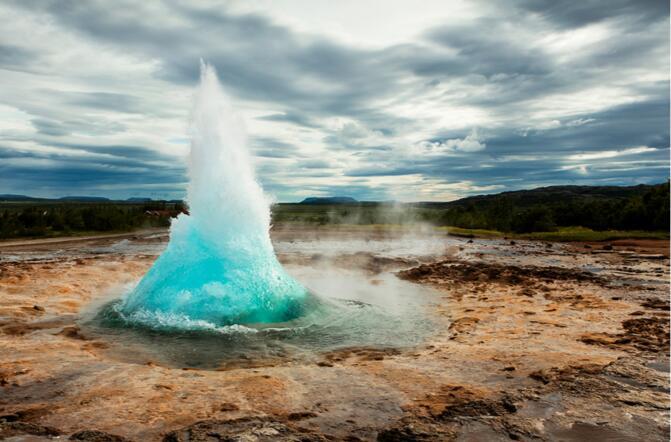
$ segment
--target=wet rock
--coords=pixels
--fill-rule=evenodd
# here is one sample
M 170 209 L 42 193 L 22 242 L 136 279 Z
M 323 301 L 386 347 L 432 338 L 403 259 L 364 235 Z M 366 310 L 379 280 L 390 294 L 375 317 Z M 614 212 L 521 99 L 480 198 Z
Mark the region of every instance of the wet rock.
M 60 317 L 46 320 L 29 322 L 19 321 L 10 321 L 4 324 L 0 323 L 0 329 L 4 334 L 16 336 L 20 336 L 31 333 L 35 331 L 59 327 L 71 321 L 71 319 L 67 317 Z
M 607 282 L 595 274 L 577 269 L 570 269 L 559 267 L 553 267 L 519 266 L 477 262 L 455 262 L 451 260 L 445 260 L 429 264 L 423 264 L 407 270 L 400 271 L 396 273 L 402 279 L 440 284 L 449 281 L 484 282 L 512 285 L 536 282 L 537 280 L 550 282 L 559 280 L 598 283 L 603 285 Z
M 276 441 L 299 442 L 325 441 L 326 439 L 320 434 L 301 429 L 292 428 L 280 422 L 262 417 L 251 417 L 225 421 L 210 420 L 197 422 L 182 429 L 170 432 L 164 437 L 163 442 L 196 442 L 241 441 L 270 442 Z
M 302 411 L 300 412 L 296 412 L 290 413 L 285 417 L 290 421 L 296 421 L 319 417 L 318 416 L 318 414 L 313 412 L 307 411 Z
M 358 253 L 338 255 L 330 261 L 335 265 L 344 268 L 354 268 L 366 270 L 369 274 L 376 275 L 390 269 L 396 269 L 416 265 L 420 262 L 413 259 L 408 259 L 397 257 L 380 256 L 367 252 L 356 252 Z
M 642 351 L 656 353 L 669 354 L 669 323 L 668 318 L 654 317 L 638 317 L 623 321 L 622 325 L 624 332 L 619 334 L 603 333 L 595 333 L 583 335 L 579 340 L 587 344 L 608 346 L 607 347 L 632 351 Z M 633 312 L 635 313 L 644 314 L 644 312 Z
M 48 407 L 34 407 L 16 411 L 10 414 L 5 415 L 0 417 L 0 422 L 6 422 L 29 421 L 35 419 L 50 413 L 51 409 Z M 17 372 L 14 374 L 22 374 L 26 372 Z
M 433 426 L 426 430 L 417 425 L 407 424 L 382 430 L 377 434 L 377 442 L 417 442 L 424 441 L 447 440 L 452 440 L 455 435 L 453 432 L 437 431 Z
M 669 311 L 670 307 L 670 303 L 668 299 L 663 299 L 653 298 L 647 300 L 640 304 L 642 305 L 640 306 L 650 309 L 660 310 L 665 311 Z
M 45 308 L 41 306 L 37 305 L 33 305 L 33 310 L 41 312 L 45 312 Z
M 604 424 L 600 425 L 586 422 L 574 422 L 569 428 L 563 429 L 556 429 L 551 426 L 549 432 L 554 440 L 578 441 L 585 440 L 583 441 L 591 440 L 595 441 L 599 440 L 604 441 L 635 442 L 641 440 L 636 437 L 628 436 Z
M 518 411 L 516 407 L 509 399 L 503 399 L 499 401 L 478 400 L 447 406 L 443 412 L 438 417 L 442 419 L 451 419 L 461 417 L 475 417 L 500 416 Z
M 454 335 L 458 335 L 471 332 L 475 329 L 476 325 L 481 319 L 474 317 L 463 317 L 454 320 L 448 328 Z
M 88 340 L 88 338 L 81 334 L 81 329 L 77 326 L 65 326 L 57 335 L 66 337 L 71 339 L 84 340 Z
M 17 421 L 19 422 L 0 422 L 0 439 L 3 439 L 11 437 L 29 435 L 51 437 L 59 436 L 62 432 L 52 427 L 39 425 L 34 423 Z
M 333 362 L 340 362 L 349 359 L 353 359 L 361 361 L 376 361 L 383 360 L 387 357 L 401 354 L 400 350 L 392 348 L 380 348 L 358 347 L 349 347 L 329 352 L 324 354 L 325 361 L 318 362 L 317 365 L 322 366 L 330 366 L 324 364 L 329 364 L 333 365 Z
M 83 430 L 72 434 L 69 438 L 69 440 L 81 441 L 90 442 L 130 442 L 130 440 L 120 436 L 112 434 L 97 430 Z
M 613 250 L 613 248 L 612 244 L 607 244 L 602 247 L 602 250 Z
M 530 288 L 528 286 L 520 291 L 520 295 L 526 296 L 529 297 L 534 297 L 535 292 Z
M 529 376 L 530 378 L 541 382 L 545 384 L 549 383 L 551 379 L 549 375 L 545 371 L 541 370 L 538 371 L 530 372 Z
M 227 403 L 222 403 L 219 408 L 219 410 L 224 412 L 237 411 L 240 409 L 238 405 L 231 403 L 225 402 Z
M 661 352 L 665 351 L 668 355 L 669 345 L 669 323 L 668 319 L 656 317 L 651 317 L 647 318 L 639 318 L 626 320 L 621 323 L 625 331 L 622 336 L 630 339 L 634 346 L 640 350 L 656 352 Z

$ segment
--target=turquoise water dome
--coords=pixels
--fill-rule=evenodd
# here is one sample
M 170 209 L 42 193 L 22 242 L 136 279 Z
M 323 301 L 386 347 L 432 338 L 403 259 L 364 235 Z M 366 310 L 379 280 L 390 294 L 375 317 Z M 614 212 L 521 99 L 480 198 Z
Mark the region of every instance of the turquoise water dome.
M 177 326 L 196 322 L 216 326 L 239 324 L 283 322 L 299 316 L 307 293 L 304 287 L 287 274 L 277 260 L 270 238 L 270 204 L 256 179 L 242 122 L 233 111 L 230 101 L 221 88 L 215 71 L 210 65 L 202 64 L 200 85 L 196 93 L 192 127 L 188 193 L 187 197 L 190 215 L 181 214 L 171 225 L 169 245 L 145 276 L 119 307 L 119 312 L 128 320 L 151 324 Z

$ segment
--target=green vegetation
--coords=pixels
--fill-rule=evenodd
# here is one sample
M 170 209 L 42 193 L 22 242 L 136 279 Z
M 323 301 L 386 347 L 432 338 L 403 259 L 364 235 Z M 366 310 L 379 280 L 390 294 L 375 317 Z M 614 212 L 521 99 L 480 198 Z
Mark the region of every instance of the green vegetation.
M 508 237 L 512 239 L 523 239 L 562 242 L 569 241 L 610 241 L 620 239 L 669 239 L 669 231 L 642 231 L 638 230 L 630 231 L 612 230 L 596 231 L 582 227 L 561 227 L 554 231 L 544 231 L 520 234 L 516 233 L 477 229 L 467 229 L 447 226 L 440 229 L 444 229 L 452 235 L 467 237 Z
M 484 236 L 505 236 L 562 241 L 575 240 L 608 240 L 620 238 L 669 238 L 669 182 L 653 186 L 643 185 L 630 187 L 560 186 L 472 197 L 446 203 L 425 203 L 403 204 L 377 203 L 333 204 L 278 204 L 273 211 L 273 223 L 278 224 L 293 223 L 319 225 L 341 224 L 356 225 L 384 224 L 389 225 L 410 224 L 420 222 L 445 227 L 453 234 Z
M 616 230 L 637 231 L 669 231 L 669 182 L 653 186 L 611 187 L 562 186 L 514 192 L 508 192 L 496 195 L 472 197 L 441 205 L 446 209 L 438 224 L 474 229 L 483 229 L 517 233 L 546 232 L 556 231 L 561 227 L 581 226 L 595 231 Z M 428 204 L 423 207 L 437 207 L 441 204 Z
M 330 200 L 320 199 L 317 203 L 279 204 L 273 206 L 272 221 L 274 225 L 344 225 L 377 228 L 425 223 L 447 230 L 453 235 L 500 236 L 561 241 L 574 240 L 596 241 L 623 238 L 669 238 L 669 182 L 653 186 L 643 185 L 628 187 L 561 186 L 472 197 L 445 203 L 419 203 L 403 204 L 368 202 L 342 202 L 330 204 Z M 0 202 L 0 238 L 57 236 L 99 232 L 123 232 L 140 228 L 168 226 L 171 219 L 183 210 L 183 203 L 160 201 L 84 201 L 27 199 Z
M 273 212 L 275 222 L 301 222 L 313 224 L 374 224 L 402 224 L 412 222 L 427 222 L 437 225 L 520 233 L 555 230 L 559 227 L 581 226 L 596 230 L 658 230 L 667 231 L 669 227 L 669 182 L 653 186 L 615 187 L 561 186 L 466 198 L 448 203 L 420 203 L 396 205 L 385 203 L 366 203 L 323 205 L 278 204 Z
M 23 237 L 43 237 L 66 236 L 86 233 L 105 232 L 125 232 L 141 228 L 156 227 L 168 227 L 171 216 L 176 216 L 182 209 L 182 203 L 157 202 L 137 203 L 115 202 L 81 202 L 46 200 L 0 202 L 0 239 Z

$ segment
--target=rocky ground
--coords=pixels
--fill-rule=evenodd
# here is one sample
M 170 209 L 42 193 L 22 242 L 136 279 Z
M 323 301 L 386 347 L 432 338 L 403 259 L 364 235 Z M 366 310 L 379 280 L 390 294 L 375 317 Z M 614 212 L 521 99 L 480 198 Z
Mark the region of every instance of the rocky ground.
M 152 360 L 128 362 L 112 356 L 110 341 L 89 334 L 80 321 L 107 301 L 113 288 L 137 281 L 150 266 L 167 237 L 155 234 L 65 242 L 0 244 L 0 439 L 28 441 L 56 438 L 88 441 L 351 440 L 407 441 L 418 440 L 490 441 L 505 440 L 562 440 L 665 441 L 669 439 L 669 278 L 668 241 L 573 244 L 432 238 L 398 254 L 383 247 L 385 235 L 378 231 L 284 231 L 273 234 L 281 260 L 289 266 L 310 266 L 319 263 L 358 269 L 371 276 L 393 271 L 399 278 L 435 289 L 429 313 L 435 328 L 422 344 L 413 348 L 344 348 L 316 355 L 313 361 L 278 361 L 262 364 L 225 364 L 211 371 L 163 365 Z M 317 254 L 322 236 L 339 244 L 353 239 L 364 246 Z M 306 238 L 317 243 L 314 247 L 293 247 Z

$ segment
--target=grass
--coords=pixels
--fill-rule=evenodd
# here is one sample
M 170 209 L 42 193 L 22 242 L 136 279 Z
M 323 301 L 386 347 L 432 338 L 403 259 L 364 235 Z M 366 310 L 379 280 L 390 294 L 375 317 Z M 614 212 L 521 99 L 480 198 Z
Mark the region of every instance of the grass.
M 582 227 L 562 227 L 555 231 L 547 232 L 536 232 L 520 234 L 500 232 L 494 230 L 468 229 L 456 227 L 442 227 L 451 234 L 456 236 L 475 237 L 486 237 L 490 238 L 507 236 L 505 237 L 520 239 L 538 240 L 562 242 L 575 241 L 607 241 L 621 239 L 669 239 L 669 232 L 661 231 L 626 231 L 614 230 L 596 231 Z
M 669 233 L 662 231 L 626 231 L 616 230 L 596 231 L 582 227 L 562 227 L 555 231 L 524 233 L 524 234 L 482 229 L 472 229 L 450 226 L 431 227 L 437 231 L 445 232 L 453 236 L 472 238 L 504 238 L 560 242 L 581 241 L 610 241 L 620 239 L 669 239 Z M 282 227 L 297 226 L 303 226 L 307 228 L 340 229 L 346 229 L 352 231 L 411 231 L 419 225 L 409 224 L 336 224 L 314 225 L 299 223 L 286 222 L 284 223 L 277 223 L 275 227 L 280 231 Z
M 560 228 L 554 232 L 537 232 L 520 235 L 521 238 L 541 240 L 558 241 L 605 241 L 621 239 L 669 239 L 669 232 L 661 231 L 623 231 L 617 230 L 595 231 L 581 227 L 568 227 Z

